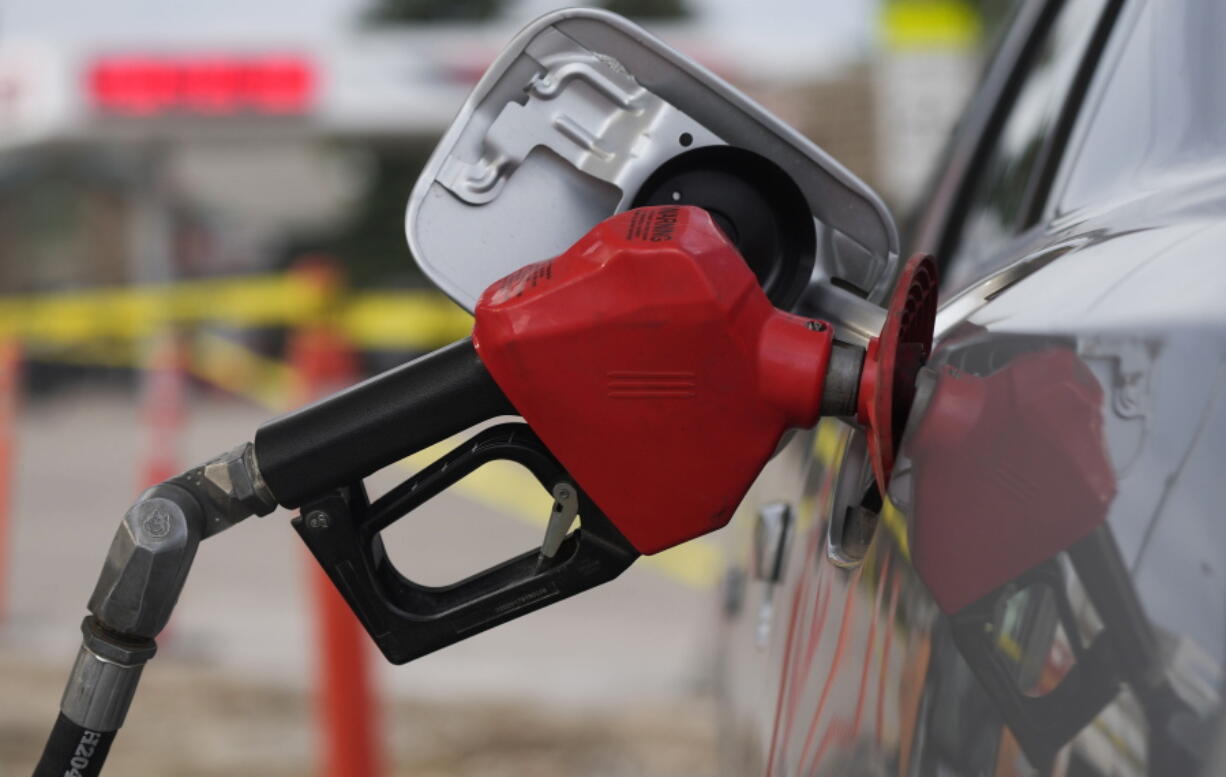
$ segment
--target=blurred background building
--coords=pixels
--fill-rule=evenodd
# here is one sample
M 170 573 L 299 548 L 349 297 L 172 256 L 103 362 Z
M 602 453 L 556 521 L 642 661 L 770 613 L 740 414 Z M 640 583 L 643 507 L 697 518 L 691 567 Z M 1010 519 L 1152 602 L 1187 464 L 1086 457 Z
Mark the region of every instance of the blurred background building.
M 420 164 L 480 74 L 519 26 L 555 4 L 538 1 L 333 0 L 165 4 L 128 0 L 105 4 L 8 0 L 0 9 L 0 290 L 16 292 L 267 270 L 302 250 L 333 249 L 363 285 L 413 284 L 417 277 L 400 235 L 402 205 Z M 740 3 L 735 0 L 612 0 L 604 5 L 633 17 L 787 119 L 901 205 L 918 188 L 974 76 L 981 17 L 970 4 L 956 0 Z M 167 245 L 157 249 L 144 233 L 160 229 Z
M 436 140 L 491 60 L 522 25 L 559 4 L 546 0 L 3 0 L 0 4 L 0 776 L 25 773 L 53 715 L 78 620 L 111 533 L 136 489 L 250 437 L 262 417 L 467 333 L 468 316 L 425 288 L 404 243 L 406 196 Z M 389 711 L 385 767 L 410 773 L 704 774 L 713 768 L 712 728 L 702 698 L 717 563 L 711 546 L 700 546 L 631 571 L 630 580 L 407 667 L 374 669 Z M 1010 3 L 1003 0 L 608 0 L 600 5 L 631 17 L 757 99 L 879 189 L 900 214 L 921 189 Z M 299 774 L 315 752 L 302 694 L 313 686 L 310 600 L 302 558 L 284 520 L 267 519 L 206 545 L 160 658 L 150 668 L 129 728 L 148 732 L 116 747 L 113 773 Z M 494 476 L 446 500 L 397 542 L 403 553 L 436 583 L 499 560 L 538 541 L 542 502 L 512 481 Z M 184 720 L 213 737 L 208 746 L 170 748 Z M 336 334 L 342 354 L 303 356 L 320 327 Z M 322 289 L 313 269 L 329 262 L 345 281 Z M 483 725 L 468 737 L 447 737 L 475 721 Z M 507 709 L 530 724 L 506 727 Z

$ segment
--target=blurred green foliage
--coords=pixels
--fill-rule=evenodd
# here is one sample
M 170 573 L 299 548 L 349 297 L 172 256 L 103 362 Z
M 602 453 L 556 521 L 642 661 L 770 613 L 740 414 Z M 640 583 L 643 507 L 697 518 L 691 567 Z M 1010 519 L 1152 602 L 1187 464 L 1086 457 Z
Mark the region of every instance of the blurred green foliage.
M 369 22 L 377 24 L 406 23 L 424 23 L 446 21 L 480 21 L 495 17 L 503 6 L 503 0 L 377 0 L 366 16 Z
M 607 2 L 595 4 L 606 9 L 635 20 L 670 20 L 683 18 L 689 15 L 689 10 L 684 0 L 607 0 Z
M 504 0 L 376 0 L 366 15 L 367 21 L 378 24 L 482 21 L 498 16 L 504 5 Z M 689 13 L 685 0 L 606 0 L 602 2 L 587 3 L 577 2 L 576 5 L 592 5 L 604 8 L 632 19 L 645 20 L 662 20 L 683 18 Z

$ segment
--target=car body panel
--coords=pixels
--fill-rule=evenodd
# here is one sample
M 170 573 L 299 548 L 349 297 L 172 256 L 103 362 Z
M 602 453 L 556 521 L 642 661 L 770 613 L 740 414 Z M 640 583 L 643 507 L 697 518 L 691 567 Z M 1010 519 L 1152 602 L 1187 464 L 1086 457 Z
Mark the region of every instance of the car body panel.
M 487 70 L 430 157 L 411 194 L 406 213 L 406 237 L 420 268 L 442 290 L 470 312 L 485 287 L 525 264 L 561 253 L 601 220 L 644 202 L 666 170 L 697 154 L 710 152 L 705 161 L 691 163 L 706 171 L 722 168 L 709 160 L 730 147 L 753 155 L 759 169 L 774 165 L 797 190 L 802 265 L 794 289 L 798 293 L 811 277 L 840 280 L 880 303 L 892 289 L 899 269 L 898 234 L 891 214 L 877 194 L 823 150 L 705 68 L 618 15 L 598 9 L 572 8 L 547 13 L 520 32 Z M 671 190 L 672 201 L 690 205 L 700 184 L 692 178 Z M 781 198 L 787 188 L 772 180 L 765 187 Z M 774 200 L 769 203 L 777 214 L 793 203 Z M 797 294 L 784 294 L 789 306 Z
M 1226 274 L 1219 257 L 1226 234 L 1226 145 L 1199 144 L 1200 156 L 1152 169 L 1143 186 L 1126 187 L 1062 211 L 1060 194 L 1085 143 L 1087 119 L 1074 109 L 1045 183 L 1056 188 L 1034 195 L 1035 221 L 986 251 L 979 276 L 942 301 L 934 349 L 870 546 L 859 560 L 840 551 L 851 508 L 871 503 L 859 429 L 828 418 L 813 432 L 796 434 L 759 479 L 727 534 L 731 568 L 725 583 L 719 669 L 725 773 L 779 775 L 1069 775 L 1221 774 L 1221 670 L 1226 650 L 1226 526 L 1216 512 L 1226 493 L 1220 467 L 1226 452 Z M 1010 99 L 999 59 L 965 118 L 914 239 L 919 246 L 956 245 L 957 216 L 999 101 Z M 796 521 L 782 580 L 773 584 L 739 572 L 752 568 L 755 512 L 779 501 L 792 505 Z M 1097 107 L 1131 31 L 1155 24 L 1153 3 L 1107 4 L 1120 33 L 1094 43 L 1094 56 L 1109 64 L 1077 98 Z M 1202 2 L 1191 0 L 1162 7 L 1167 32 L 1187 33 Z M 1044 10 L 1034 3 L 1000 56 L 1016 58 Z M 998 568 L 975 568 L 986 557 Z

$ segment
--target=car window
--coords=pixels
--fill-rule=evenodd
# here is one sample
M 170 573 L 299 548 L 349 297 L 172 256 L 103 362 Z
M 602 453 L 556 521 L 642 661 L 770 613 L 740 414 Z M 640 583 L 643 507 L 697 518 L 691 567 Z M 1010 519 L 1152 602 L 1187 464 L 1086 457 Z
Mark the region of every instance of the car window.
M 1123 195 L 1134 196 L 1156 188 L 1166 177 L 1209 168 L 1208 161 L 1226 161 L 1226 90 L 1221 87 L 1226 74 L 1226 49 L 1221 38 L 1226 26 L 1226 4 L 1218 0 L 1190 0 L 1180 3 L 1148 3 L 1139 13 L 1097 104 L 1087 111 L 1088 123 L 1069 166 L 1068 180 L 1059 199 L 1057 212 L 1064 213 Z
M 976 174 L 967 208 L 947 257 L 945 285 L 948 292 L 964 288 L 996 268 L 987 262 L 996 256 L 1005 241 L 1032 224 L 1028 204 L 1028 189 L 1035 174 L 1046 142 L 1058 120 L 1083 57 L 1107 0 L 1067 0 L 1048 29 L 1034 56 L 1004 120 Z

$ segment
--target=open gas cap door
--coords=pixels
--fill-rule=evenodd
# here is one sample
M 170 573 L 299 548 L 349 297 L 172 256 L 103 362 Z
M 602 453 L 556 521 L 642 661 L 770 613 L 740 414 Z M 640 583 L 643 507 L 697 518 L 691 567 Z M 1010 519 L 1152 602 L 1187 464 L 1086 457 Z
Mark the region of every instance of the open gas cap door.
M 824 312 L 840 324 L 838 309 L 847 309 L 848 335 L 872 335 L 880 324 L 855 298 L 881 303 L 891 291 L 898 269 L 898 234 L 887 209 L 875 193 L 831 157 L 715 75 L 620 16 L 600 10 L 570 9 L 547 14 L 523 30 L 485 73 L 433 153 L 411 195 L 405 222 L 410 248 L 428 278 L 470 312 L 486 286 L 526 264 L 558 255 L 604 218 L 635 206 L 671 204 L 703 206 L 736 244 L 776 307 L 803 308 L 806 295 L 820 295 Z

